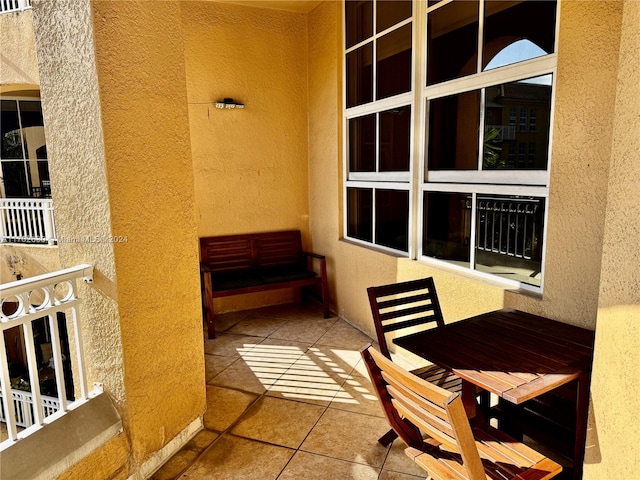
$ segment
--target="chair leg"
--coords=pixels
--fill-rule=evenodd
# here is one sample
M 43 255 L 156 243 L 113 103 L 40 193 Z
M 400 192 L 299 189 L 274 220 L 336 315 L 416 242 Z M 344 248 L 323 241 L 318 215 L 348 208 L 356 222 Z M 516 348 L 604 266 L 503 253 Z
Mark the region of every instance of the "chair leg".
M 396 432 L 392 429 L 391 429 L 381 437 L 378 439 L 378 443 L 385 447 L 391 444 L 398 436 Z

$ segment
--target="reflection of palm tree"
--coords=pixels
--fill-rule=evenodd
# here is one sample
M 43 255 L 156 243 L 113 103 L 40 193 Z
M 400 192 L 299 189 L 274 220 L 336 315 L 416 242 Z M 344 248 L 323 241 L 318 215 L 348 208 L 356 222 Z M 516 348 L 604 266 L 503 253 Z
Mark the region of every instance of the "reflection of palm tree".
M 506 165 L 499 152 L 503 149 L 499 146 L 502 141 L 500 131 L 494 127 L 490 127 L 485 130 L 484 140 L 483 161 L 483 167 L 487 169 L 503 169 Z

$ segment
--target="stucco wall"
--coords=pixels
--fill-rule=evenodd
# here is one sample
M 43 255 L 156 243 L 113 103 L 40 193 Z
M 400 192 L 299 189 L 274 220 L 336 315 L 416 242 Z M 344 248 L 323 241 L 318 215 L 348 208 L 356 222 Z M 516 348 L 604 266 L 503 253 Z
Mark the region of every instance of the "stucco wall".
M 199 236 L 205 236 L 291 229 L 301 229 L 305 248 L 309 241 L 308 229 L 307 96 L 307 38 L 306 15 L 299 13 L 209 2 L 183 2 L 181 10 L 184 37 L 188 100 Z M 216 312 L 225 312 L 294 301 L 299 298 L 297 291 L 286 290 L 216 299 L 214 303 Z M 221 110 L 215 108 L 214 103 L 227 97 L 245 103 L 245 109 Z
M 570 0 L 561 2 L 556 95 L 549 191 L 544 290 L 542 299 L 506 293 L 506 305 L 528 311 L 591 329 L 595 329 L 598 299 L 609 167 L 613 139 L 612 134 L 618 63 L 618 55 L 622 1 L 587 2 Z
M 145 462 L 200 417 L 205 409 L 203 336 L 199 290 L 198 257 L 183 51 L 178 2 L 122 2 L 85 0 L 74 2 L 36 2 L 33 9 L 46 133 L 59 238 L 70 239 L 59 244 L 61 267 L 90 262 L 95 266 L 94 285 L 82 287 L 82 322 L 90 381 L 101 381 L 122 416 L 126 432 L 72 468 L 64 478 L 86 478 L 87 472 L 124 477 L 145 468 Z M 89 237 L 96 241 L 73 241 Z
M 307 93 L 306 18 L 303 14 L 211 2 L 183 2 L 181 11 L 185 42 L 185 58 L 193 161 L 196 174 L 195 187 L 199 219 L 198 232 L 200 236 L 255 232 L 291 228 L 308 231 L 307 171 L 307 124 L 306 111 Z M 246 104 L 245 109 L 217 110 L 212 102 L 231 97 Z
M 608 189 L 596 338 L 596 347 L 591 388 L 592 407 L 585 463 L 585 480 L 614 479 L 628 479 L 637 475 L 640 455 L 640 423 L 636 417 L 640 407 L 640 320 L 640 224 L 638 209 L 640 194 L 638 183 L 640 176 L 640 65 L 640 43 L 637 38 L 640 24 L 640 2 L 627 0 L 624 4 L 621 30 L 618 75 Z
M 18 13 L 0 14 L 0 44 L 2 48 L 0 55 L 0 94 L 7 88 L 12 88 L 12 84 L 25 85 L 38 85 L 39 81 L 33 25 L 32 11 L 26 11 Z
M 125 237 L 126 241 L 113 243 L 119 318 L 124 362 L 124 380 L 131 440 L 135 463 L 142 463 L 205 411 L 204 359 L 197 242 L 185 71 L 179 2 L 93 1 L 93 18 L 95 29 L 96 68 L 99 81 L 106 168 L 112 235 Z

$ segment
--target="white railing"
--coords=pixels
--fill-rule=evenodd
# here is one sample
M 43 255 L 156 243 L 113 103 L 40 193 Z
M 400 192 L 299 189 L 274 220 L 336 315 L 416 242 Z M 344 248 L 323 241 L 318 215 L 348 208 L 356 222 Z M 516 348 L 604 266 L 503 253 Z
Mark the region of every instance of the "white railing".
M 15 421 L 16 425 L 25 428 L 32 426 L 34 422 L 33 395 L 30 392 L 11 389 L 14 404 L 15 416 Z M 57 398 L 41 395 L 41 401 L 43 410 L 43 414 L 45 418 L 60 410 L 60 402 Z M 3 392 L 0 390 L 0 422 L 7 423 L 7 418 L 4 411 L 4 399 Z
M 31 0 L 0 0 L 0 14 L 3 13 L 17 12 L 31 8 Z
M 27 243 L 46 243 L 53 246 L 57 241 L 52 199 L 46 199 L 24 198 L 20 199 L 12 198 L 0 198 L 0 242 Z
M 2 401 L 2 407 L 8 438 L 0 443 L 0 453 L 14 443 L 64 415 L 101 391 L 97 385 L 89 392 L 85 371 L 85 359 L 78 310 L 81 301 L 77 294 L 77 280 L 82 279 L 91 283 L 93 276 L 93 265 L 80 265 L 64 270 L 0 285 L 0 392 L 11 392 L 14 401 Z M 44 326 L 44 321 L 48 331 L 46 358 L 38 354 L 33 325 Z M 41 373 L 46 369 L 48 382 L 53 382 L 56 397 L 41 395 Z M 10 387 L 21 380 L 22 385 L 28 384 L 30 392 L 15 391 Z M 21 338 L 21 341 L 12 341 L 10 345 L 6 343 L 5 334 L 13 334 L 11 338 Z M 61 335 L 60 324 L 61 320 L 68 335 Z M 31 423 L 19 433 L 17 428 L 21 424 Z M 21 378 L 11 378 L 17 371 L 23 372 Z M 16 402 L 16 392 L 21 398 Z M 12 368 L 8 367 L 12 359 Z

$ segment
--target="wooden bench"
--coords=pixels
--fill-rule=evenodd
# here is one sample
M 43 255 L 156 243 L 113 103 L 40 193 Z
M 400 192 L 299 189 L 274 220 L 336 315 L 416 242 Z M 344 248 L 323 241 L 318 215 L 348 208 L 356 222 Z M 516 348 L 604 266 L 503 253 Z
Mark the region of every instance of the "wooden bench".
M 302 250 L 300 230 L 207 237 L 200 238 L 200 246 L 203 304 L 207 325 L 209 338 L 215 338 L 215 319 L 213 305 L 214 298 L 253 293 L 285 288 L 300 288 L 310 286 L 318 286 L 321 290 L 325 318 L 330 318 L 329 295 L 325 256 Z M 314 270 L 315 266 L 319 271 Z

